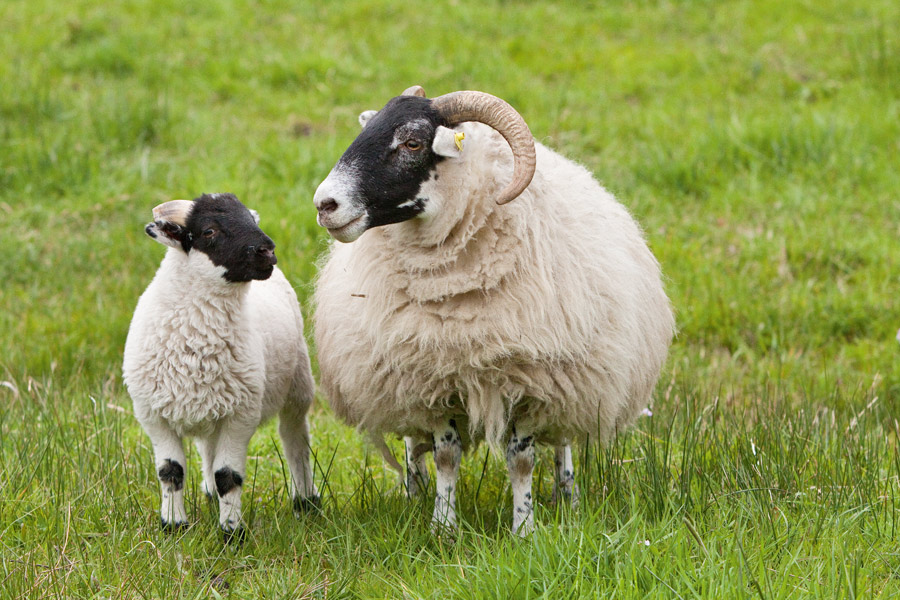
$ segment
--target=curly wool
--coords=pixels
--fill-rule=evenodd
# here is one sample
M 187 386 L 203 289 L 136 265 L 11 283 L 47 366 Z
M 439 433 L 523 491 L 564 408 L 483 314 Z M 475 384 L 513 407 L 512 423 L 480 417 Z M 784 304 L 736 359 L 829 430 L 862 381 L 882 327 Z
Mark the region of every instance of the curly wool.
M 512 203 L 498 207 L 493 199 L 506 182 L 495 174 L 511 172 L 512 156 L 505 142 L 489 127 L 469 122 L 459 128 L 466 132 L 467 144 L 461 159 L 440 162 L 436 177 L 427 183 L 431 206 L 421 218 L 370 230 L 353 244 L 333 243 L 319 274 L 315 296 L 315 332 L 323 391 L 339 417 L 375 434 L 427 435 L 448 416 L 467 423 L 470 435 L 497 445 L 515 421 L 536 432 L 537 440 L 551 442 L 588 436 L 608 440 L 613 432 L 631 423 L 649 401 L 673 336 L 674 320 L 662 283 L 659 267 L 632 216 L 583 168 L 537 143 L 537 171 L 528 189 Z
M 238 412 L 262 419 L 270 417 L 280 409 L 289 390 L 299 390 L 301 397 L 311 401 L 314 388 L 308 366 L 309 361 L 302 332 L 302 319 L 293 289 L 277 267 L 268 280 L 237 285 L 225 283 L 218 275 L 206 283 L 191 268 L 189 260 L 209 261 L 204 256 L 188 257 L 179 250 L 170 248 L 153 280 L 139 300 L 126 343 L 123 369 L 124 381 L 134 401 L 136 414 L 151 414 L 163 418 L 181 434 L 199 434 L 209 429 L 215 422 Z M 175 284 L 190 281 L 188 286 Z

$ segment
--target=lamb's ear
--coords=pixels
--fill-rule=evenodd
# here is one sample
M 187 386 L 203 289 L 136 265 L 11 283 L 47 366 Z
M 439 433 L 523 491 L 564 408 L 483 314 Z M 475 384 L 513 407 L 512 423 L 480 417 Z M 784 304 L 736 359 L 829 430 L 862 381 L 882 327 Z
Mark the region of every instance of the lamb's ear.
M 361 127 L 364 128 L 369 120 L 378 112 L 374 110 L 368 110 L 361 112 L 358 118 Z
M 186 252 L 190 250 L 191 242 L 191 237 L 187 229 L 179 225 L 170 222 L 158 221 L 147 224 L 145 228 L 145 233 L 154 240 L 166 246 L 181 249 Z
M 254 221 L 258 226 L 260 222 L 260 218 L 259 215 L 257 211 L 253 209 L 248 209 Z
M 186 200 L 173 200 L 156 206 L 153 210 L 154 221 L 145 228 L 146 233 L 158 242 L 171 247 L 180 247 L 187 253 L 192 245 L 192 235 L 186 227 L 187 220 L 193 207 L 193 202 Z
M 432 151 L 438 155 L 451 158 L 458 158 L 462 152 L 464 134 L 442 126 L 438 126 L 435 135 L 432 145 Z

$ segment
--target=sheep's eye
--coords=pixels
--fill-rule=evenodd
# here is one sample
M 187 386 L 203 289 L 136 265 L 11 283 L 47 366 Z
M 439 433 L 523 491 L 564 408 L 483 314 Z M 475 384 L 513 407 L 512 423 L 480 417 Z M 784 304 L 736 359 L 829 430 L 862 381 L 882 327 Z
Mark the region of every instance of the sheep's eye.
M 215 236 L 216 232 L 216 230 L 212 228 L 207 228 L 209 229 L 205 229 L 202 233 L 203 237 L 209 239 Z
M 420 142 L 410 139 L 412 140 L 407 140 L 404 144 L 405 148 L 412 151 L 416 151 L 421 149 L 422 145 Z

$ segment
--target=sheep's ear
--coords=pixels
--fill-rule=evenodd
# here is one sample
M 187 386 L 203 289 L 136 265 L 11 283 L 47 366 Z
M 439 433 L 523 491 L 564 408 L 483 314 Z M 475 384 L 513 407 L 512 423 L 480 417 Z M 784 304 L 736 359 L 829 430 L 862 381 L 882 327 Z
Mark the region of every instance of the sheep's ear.
M 369 120 L 378 112 L 374 110 L 367 110 L 360 113 L 359 118 L 360 127 L 364 128 Z
M 260 219 L 259 215 L 257 211 L 253 209 L 248 209 L 254 221 L 257 225 L 260 223 Z
M 169 247 L 183 249 L 186 253 L 190 250 L 192 239 L 189 231 L 185 227 L 170 222 L 160 221 L 155 221 L 145 226 L 145 233 L 155 241 Z
M 446 157 L 457 158 L 461 155 L 463 144 L 464 134 L 442 126 L 438 126 L 435 135 L 432 145 L 432 150 L 435 154 Z
M 189 251 L 192 245 L 192 235 L 186 227 L 187 220 L 193 207 L 193 202 L 186 200 L 174 200 L 160 204 L 153 209 L 154 222 L 145 226 L 145 231 L 151 238 L 169 247 L 182 248 L 185 252 Z

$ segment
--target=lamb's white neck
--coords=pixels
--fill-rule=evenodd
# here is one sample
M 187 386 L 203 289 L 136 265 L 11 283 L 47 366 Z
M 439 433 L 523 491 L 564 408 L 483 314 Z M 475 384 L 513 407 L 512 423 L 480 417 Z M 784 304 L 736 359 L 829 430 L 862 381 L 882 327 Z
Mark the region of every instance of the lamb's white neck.
M 163 260 L 157 276 L 160 282 L 178 282 L 176 286 L 164 283 L 159 292 L 161 298 L 171 309 L 188 311 L 201 310 L 205 312 L 213 311 L 230 320 L 240 316 L 240 307 L 249 289 L 249 282 L 236 283 L 227 281 L 223 278 L 224 268 L 215 266 L 204 253 L 197 252 L 185 253 L 179 249 L 170 248 Z

